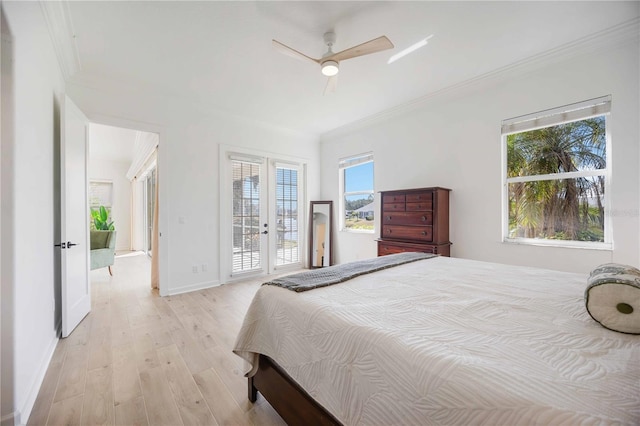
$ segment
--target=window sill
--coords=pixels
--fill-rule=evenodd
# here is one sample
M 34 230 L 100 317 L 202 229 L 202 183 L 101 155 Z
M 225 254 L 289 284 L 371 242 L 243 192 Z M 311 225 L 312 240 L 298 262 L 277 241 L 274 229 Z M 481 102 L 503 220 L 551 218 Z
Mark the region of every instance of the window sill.
M 374 234 L 377 232 L 374 230 L 360 230 L 356 229 L 342 228 L 341 231 L 342 232 L 358 234 Z
M 613 243 L 590 242 L 572 241 L 549 240 L 518 238 L 517 239 L 511 238 L 504 238 L 502 243 L 520 245 L 537 246 L 561 248 L 594 250 L 613 251 Z

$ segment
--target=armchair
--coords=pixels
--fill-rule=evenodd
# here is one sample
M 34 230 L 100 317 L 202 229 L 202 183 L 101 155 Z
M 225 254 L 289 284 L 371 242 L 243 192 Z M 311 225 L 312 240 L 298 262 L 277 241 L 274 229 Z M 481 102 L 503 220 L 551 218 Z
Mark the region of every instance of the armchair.
M 110 275 L 113 275 L 111 267 L 114 263 L 115 251 L 116 231 L 112 231 L 90 230 L 90 249 L 91 270 L 107 267 Z

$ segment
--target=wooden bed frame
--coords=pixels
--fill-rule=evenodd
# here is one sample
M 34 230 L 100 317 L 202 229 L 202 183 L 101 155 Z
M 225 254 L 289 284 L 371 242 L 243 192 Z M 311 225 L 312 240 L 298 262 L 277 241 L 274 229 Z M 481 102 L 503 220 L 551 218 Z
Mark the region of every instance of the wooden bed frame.
M 248 378 L 248 397 L 251 402 L 255 402 L 257 398 L 257 392 L 260 392 L 288 425 L 342 425 L 337 419 L 317 402 L 280 367 L 277 363 L 267 356 L 260 354 L 258 370 L 253 377 Z

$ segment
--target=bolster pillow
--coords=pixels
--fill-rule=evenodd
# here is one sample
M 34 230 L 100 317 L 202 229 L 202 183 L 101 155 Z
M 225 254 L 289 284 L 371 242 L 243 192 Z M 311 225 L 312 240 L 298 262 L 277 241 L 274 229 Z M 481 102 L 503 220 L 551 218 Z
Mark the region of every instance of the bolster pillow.
M 633 334 L 640 334 L 640 270 L 631 266 L 612 263 L 597 266 L 590 274 L 585 292 L 586 308 L 591 317 L 605 328 L 624 333 Z

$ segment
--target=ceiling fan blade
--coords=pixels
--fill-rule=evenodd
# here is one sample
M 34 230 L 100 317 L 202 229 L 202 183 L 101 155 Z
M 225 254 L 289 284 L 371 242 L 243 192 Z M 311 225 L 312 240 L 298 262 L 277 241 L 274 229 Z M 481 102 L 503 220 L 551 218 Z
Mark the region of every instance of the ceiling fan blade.
M 327 95 L 329 93 L 333 93 L 336 91 L 337 87 L 338 75 L 335 75 L 328 78 L 323 95 Z
M 312 58 L 296 50 L 281 43 L 274 39 L 272 41 L 273 46 L 280 52 L 286 55 L 294 58 L 312 62 L 318 64 L 321 62 L 317 59 Z
M 385 36 L 381 36 L 374 39 L 326 57 L 322 58 L 322 61 L 330 60 L 339 61 L 374 53 L 385 50 L 390 49 L 394 47 L 393 43 Z

